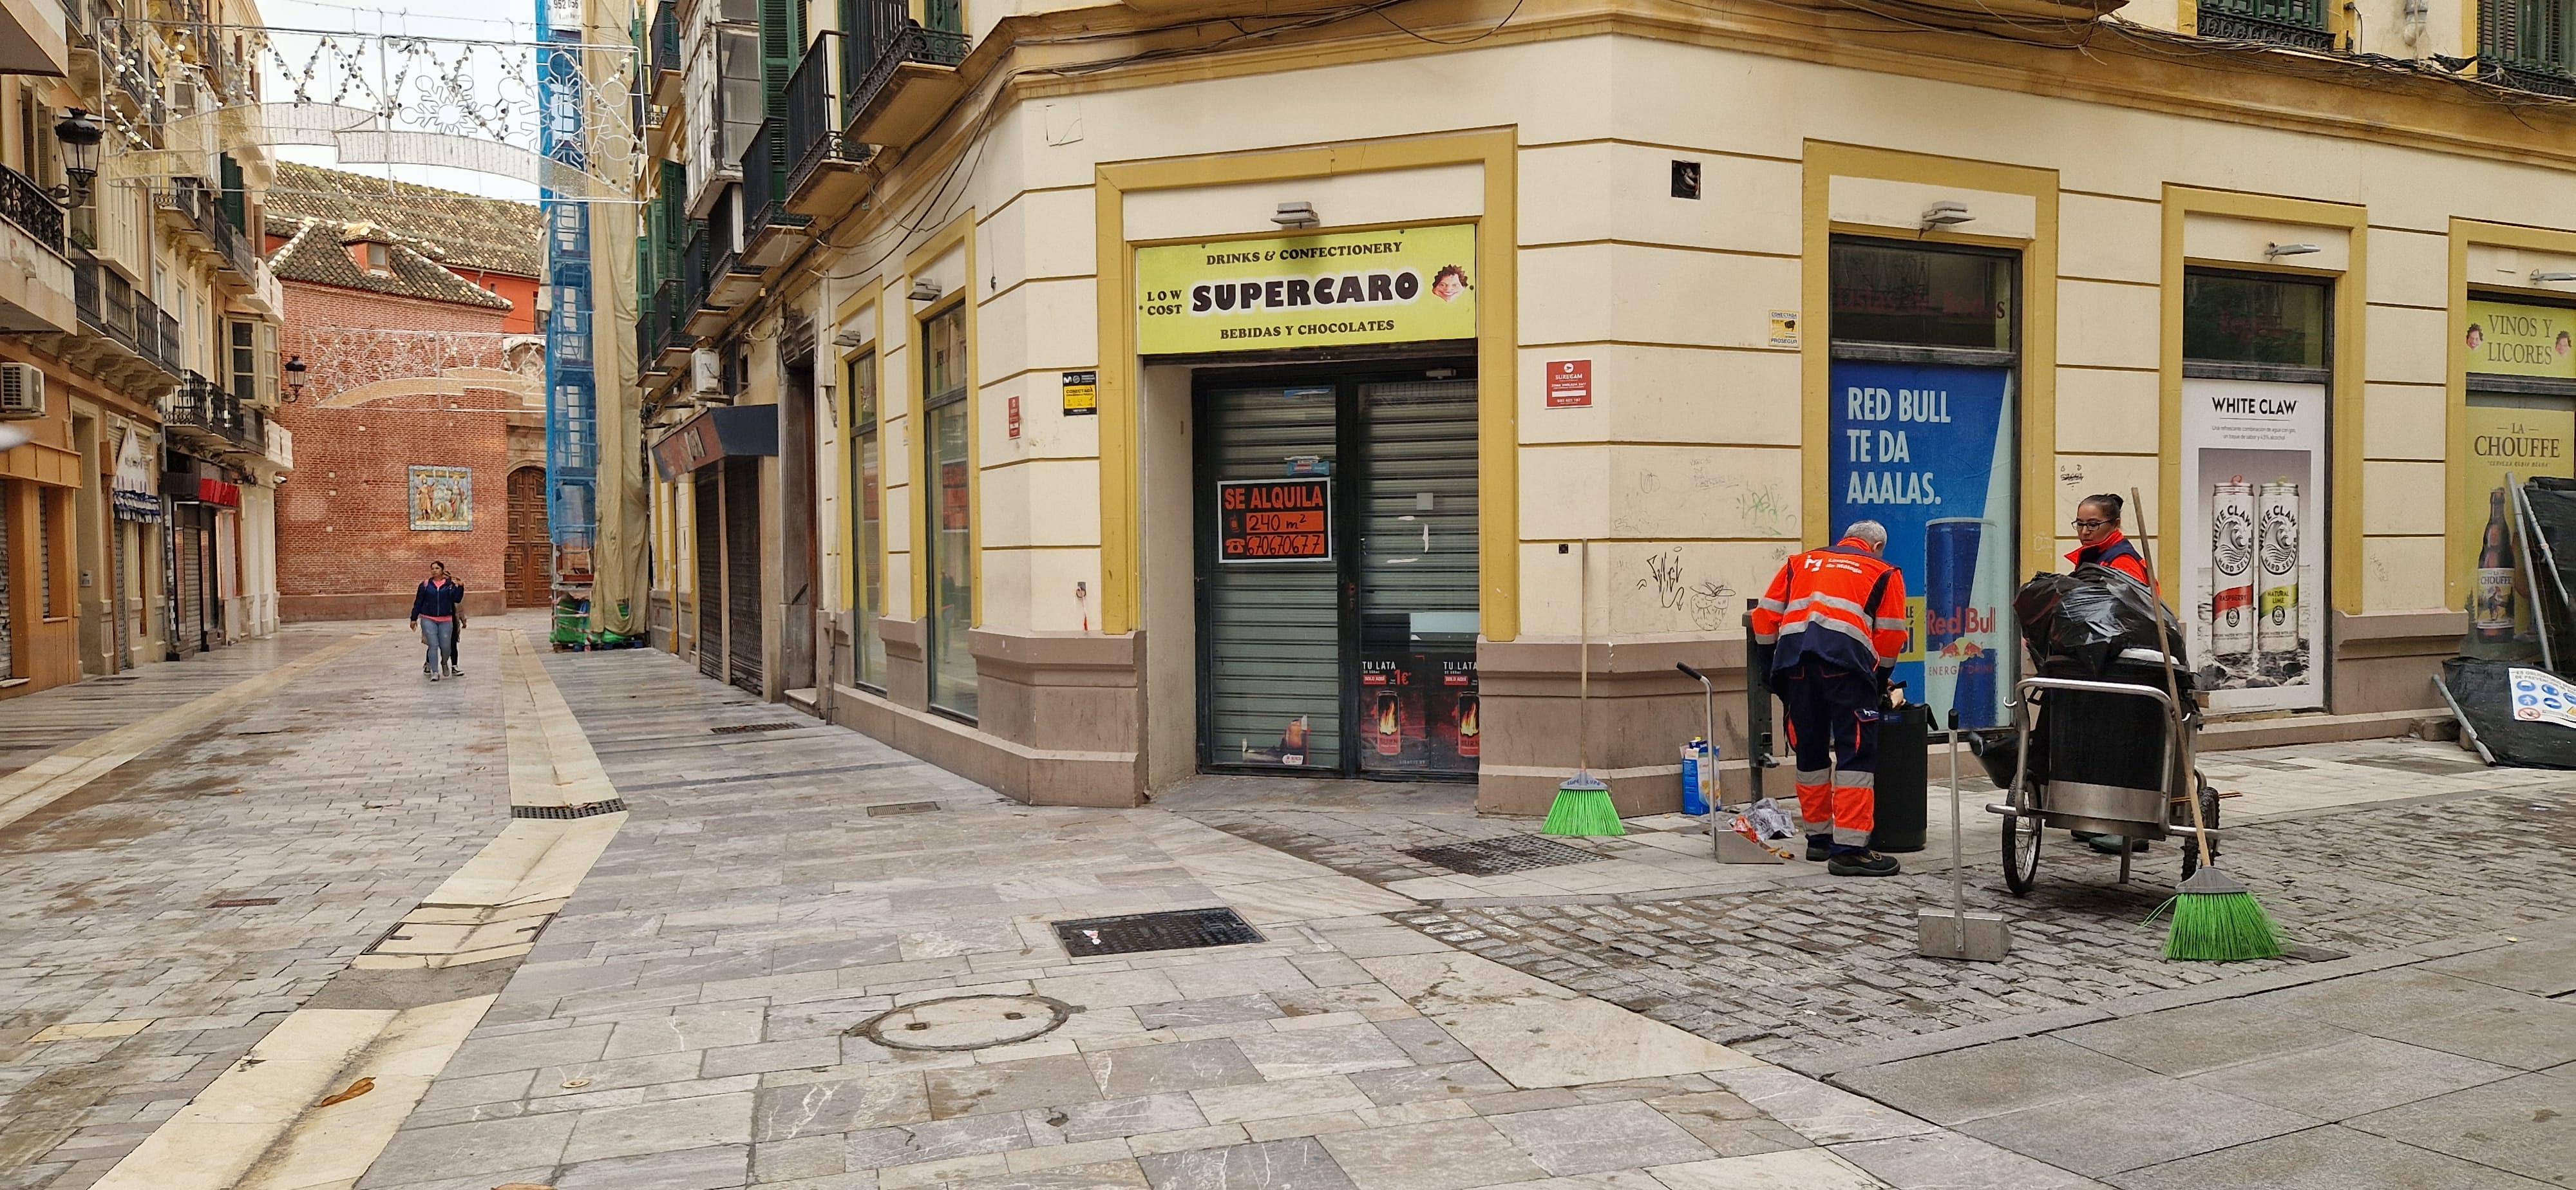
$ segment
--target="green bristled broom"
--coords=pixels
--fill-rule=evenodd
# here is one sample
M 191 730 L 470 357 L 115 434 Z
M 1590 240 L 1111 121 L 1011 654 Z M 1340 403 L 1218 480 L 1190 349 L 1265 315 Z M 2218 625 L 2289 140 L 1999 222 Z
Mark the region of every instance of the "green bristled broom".
M 1582 542 L 1578 560 L 1579 672 L 1578 715 L 1578 773 L 1562 783 L 1543 827 L 1543 834 L 1563 836 L 1623 836 L 1625 832 L 1607 785 L 1588 773 L 1588 539 Z
M 2155 616 L 2168 694 L 2172 699 L 2174 726 L 2180 744 L 2186 794 L 2199 860 L 2196 871 L 2179 886 L 2176 896 L 2157 912 L 2170 908 L 2172 918 L 2165 954 L 2168 959 L 2199 961 L 2232 961 L 2278 957 L 2284 950 L 2272 920 L 2244 884 L 2217 870 L 2203 819 L 2194 740 L 2187 722 L 2162 614 Z M 2152 547 L 2141 550 L 2153 586 L 2155 577 Z M 2131 489 L 2131 507 L 2144 510 L 2137 488 Z

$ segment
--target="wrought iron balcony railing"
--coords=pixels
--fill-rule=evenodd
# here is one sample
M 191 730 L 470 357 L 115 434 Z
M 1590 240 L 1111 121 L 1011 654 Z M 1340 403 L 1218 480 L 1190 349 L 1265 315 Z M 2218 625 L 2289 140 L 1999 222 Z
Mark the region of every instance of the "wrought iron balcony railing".
M 2333 46 L 2324 0 L 2207 0 L 2198 9 L 2197 33 L 2205 37 L 2264 42 L 2328 51 Z
M 657 72 L 678 72 L 682 70 L 681 49 L 681 30 L 677 2 L 666 0 L 657 8 L 650 31 L 650 57 L 652 69 Z
M 962 62 L 970 46 L 955 3 L 931 3 L 924 9 L 930 20 L 928 26 L 910 17 L 908 0 L 855 0 L 854 52 L 866 54 L 866 68 L 859 84 L 851 90 L 849 112 L 853 116 L 873 102 L 903 64 L 912 63 L 953 67 Z
M 57 253 L 65 251 L 65 212 L 48 190 L 15 169 L 0 165 L 0 217 L 15 225 L 37 241 Z
M 806 217 L 787 213 L 784 208 L 786 193 L 786 153 L 782 121 L 773 117 L 763 121 L 751 140 L 740 163 L 742 177 L 743 243 L 750 246 L 773 227 L 804 226 L 811 222 Z
M 847 104 L 847 82 L 852 76 L 849 47 L 856 42 L 838 31 L 820 31 L 795 72 L 790 76 L 786 96 L 786 123 L 787 193 L 795 193 L 820 165 L 834 159 L 856 163 L 865 161 L 871 153 L 865 145 L 846 143 L 843 131 L 852 116 Z
M 73 249 L 75 304 L 82 323 L 173 377 L 181 371 L 175 363 L 180 351 L 177 319 L 162 311 L 124 279 L 85 250 Z

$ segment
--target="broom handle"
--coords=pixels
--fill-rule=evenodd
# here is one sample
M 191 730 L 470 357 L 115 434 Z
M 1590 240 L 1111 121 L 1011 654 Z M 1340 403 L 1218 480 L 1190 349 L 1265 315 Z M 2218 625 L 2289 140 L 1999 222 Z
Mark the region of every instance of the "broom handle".
M 2199 867 L 2210 867 L 2213 859 L 2199 803 L 2195 748 L 2180 695 L 2163 614 L 2154 615 L 2168 696 L 2172 701 L 2172 711 L 2183 763 L 2187 803 L 2199 854 Z M 2140 557 L 2148 572 L 2152 595 L 2161 603 L 2161 593 L 2153 561 L 2154 549 L 2140 550 Z M 2137 489 L 2132 487 L 2131 504 L 2141 510 L 2145 507 Z
M 1578 771 L 1588 774 L 1588 538 L 1580 543 L 1578 558 L 1579 684 L 1578 705 Z

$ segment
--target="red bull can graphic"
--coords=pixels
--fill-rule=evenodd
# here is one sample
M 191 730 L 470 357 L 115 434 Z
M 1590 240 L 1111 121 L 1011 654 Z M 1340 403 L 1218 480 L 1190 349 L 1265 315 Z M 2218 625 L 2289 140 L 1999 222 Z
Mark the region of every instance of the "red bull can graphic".
M 2279 481 L 2262 484 L 2257 491 L 2257 646 L 2268 659 L 2278 655 L 2282 663 L 2294 663 L 2305 639 L 2300 602 L 2301 538 L 2300 533 L 2301 499 L 2297 482 Z
M 2211 592 L 2210 619 L 2212 652 L 2217 655 L 2242 657 L 2255 651 L 2255 583 L 2256 531 L 2253 486 L 2238 478 L 2214 484 L 2211 532 Z
M 1980 553 L 1993 526 L 1980 518 L 1940 518 L 1926 523 L 1925 562 L 1925 700 L 1937 717 L 1944 710 L 1956 708 L 1963 726 L 1993 726 L 1999 723 L 2000 609 L 1991 602 L 1999 592 L 1990 584 L 1980 588 Z

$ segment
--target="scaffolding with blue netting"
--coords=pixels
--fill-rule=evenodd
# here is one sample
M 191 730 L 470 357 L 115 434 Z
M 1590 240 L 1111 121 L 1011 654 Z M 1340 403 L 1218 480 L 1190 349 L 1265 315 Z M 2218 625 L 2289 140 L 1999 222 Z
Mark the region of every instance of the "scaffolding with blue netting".
M 587 587 L 591 583 L 597 528 L 598 431 L 597 388 L 593 354 L 588 207 L 582 202 L 546 188 L 540 195 L 547 228 L 546 425 L 547 510 L 558 599 L 553 638 L 557 645 L 589 644 Z M 577 19 L 555 28 L 554 15 L 579 11 L 556 0 L 536 0 L 538 40 L 551 46 L 542 53 L 538 74 L 543 121 L 541 151 L 552 160 L 577 169 L 588 166 L 579 55 L 584 33 Z

